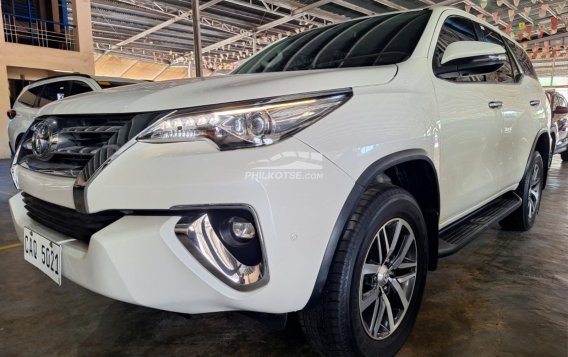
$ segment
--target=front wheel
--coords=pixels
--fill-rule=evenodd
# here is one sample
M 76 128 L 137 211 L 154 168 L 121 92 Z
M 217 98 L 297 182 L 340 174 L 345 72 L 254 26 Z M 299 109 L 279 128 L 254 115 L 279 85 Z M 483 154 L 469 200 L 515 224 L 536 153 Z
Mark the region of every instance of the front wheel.
M 319 352 L 326 356 L 356 355 L 361 356 L 392 356 L 401 348 L 409 335 L 419 310 L 426 279 L 428 250 L 426 228 L 420 208 L 414 199 L 407 191 L 391 185 L 368 191 L 347 223 L 332 263 L 325 288 L 319 301 L 299 314 L 303 330 Z

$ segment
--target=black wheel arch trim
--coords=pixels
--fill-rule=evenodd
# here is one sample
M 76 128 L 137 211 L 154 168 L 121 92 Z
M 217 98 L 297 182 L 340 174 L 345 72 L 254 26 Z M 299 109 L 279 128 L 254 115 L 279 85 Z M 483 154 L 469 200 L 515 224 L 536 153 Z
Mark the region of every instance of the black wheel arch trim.
M 545 128 L 541 128 L 535 137 L 533 142 L 532 147 L 528 155 L 526 166 L 522 177 L 524 177 L 529 169 L 533 152 L 535 151 L 538 143 L 540 139 L 543 135 L 547 135 L 549 140 L 548 157 L 545 158 L 543 154 L 543 162 L 546 158 L 546 165 L 544 175 L 544 181 L 543 190 L 546 186 L 547 178 L 549 169 L 551 165 L 552 160 L 554 153 L 554 148 L 551 141 L 551 133 L 549 129 Z
M 330 236 L 310 298 L 305 306 L 310 306 L 317 302 L 323 291 L 332 261 L 334 257 L 336 249 L 347 222 L 349 218 L 359 202 L 361 197 L 368 187 L 371 185 L 378 175 L 399 164 L 411 161 L 425 161 L 430 165 L 434 172 L 438 193 L 438 203 L 439 201 L 439 184 L 436 170 L 434 164 L 427 154 L 425 150 L 419 149 L 409 149 L 388 155 L 374 162 L 360 175 L 348 196 L 339 214 Z M 429 251 L 434 251 L 436 260 L 438 248 L 429 246 Z M 429 268 L 433 269 L 437 266 L 435 260 Z M 436 237 L 433 241 L 437 244 L 437 236 L 438 232 L 436 227 L 435 233 Z M 439 206 L 436 214 L 436 220 L 439 212 Z

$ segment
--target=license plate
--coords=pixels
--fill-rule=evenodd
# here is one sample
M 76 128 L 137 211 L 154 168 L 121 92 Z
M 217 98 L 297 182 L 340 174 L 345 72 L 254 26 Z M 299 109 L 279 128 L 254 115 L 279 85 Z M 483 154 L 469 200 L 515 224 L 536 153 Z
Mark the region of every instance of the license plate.
M 24 259 L 41 270 L 59 285 L 61 285 L 62 250 L 60 245 L 51 241 L 38 233 L 33 231 L 25 226 L 24 231 Z

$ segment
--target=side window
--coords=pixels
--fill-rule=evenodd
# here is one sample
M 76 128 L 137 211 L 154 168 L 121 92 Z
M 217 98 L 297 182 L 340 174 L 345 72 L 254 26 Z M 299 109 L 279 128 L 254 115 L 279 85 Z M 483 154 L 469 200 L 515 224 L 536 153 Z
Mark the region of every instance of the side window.
M 538 78 L 531 61 L 527 54 L 521 47 L 517 45 L 512 41 L 507 39 L 507 42 L 514 55 L 517 59 L 520 66 L 524 74 L 528 76 L 538 80 Z
M 39 103 L 39 107 L 42 107 L 56 100 L 63 99 L 68 91 L 68 81 L 61 81 L 59 82 L 55 82 L 46 84 L 44 89 L 41 95 Z
M 433 59 L 433 64 L 434 68 L 440 68 L 443 55 L 447 47 L 452 43 L 460 41 L 476 41 L 477 39 L 474 23 L 468 19 L 456 16 L 453 16 L 446 19 L 441 29 L 436 46 Z M 444 78 L 449 80 L 461 82 L 476 82 L 484 80 L 484 76 L 474 75 L 476 76 L 466 76 L 451 78 Z
M 67 96 L 71 96 L 80 94 L 92 91 L 92 88 L 87 84 L 81 81 L 71 81 L 71 87 L 69 92 L 68 92 Z
M 503 66 L 498 70 L 492 73 L 486 75 L 487 82 L 492 83 L 515 83 L 516 73 L 518 73 L 515 65 L 511 59 L 509 53 L 507 53 L 507 60 Z M 484 37 L 484 41 L 502 46 L 506 49 L 507 48 L 499 34 L 480 24 L 480 28 L 482 32 Z
M 41 92 L 41 91 L 43 87 L 42 85 L 31 88 L 23 93 L 21 95 L 18 99 L 18 102 L 25 105 L 30 107 L 34 107 L 38 96 Z

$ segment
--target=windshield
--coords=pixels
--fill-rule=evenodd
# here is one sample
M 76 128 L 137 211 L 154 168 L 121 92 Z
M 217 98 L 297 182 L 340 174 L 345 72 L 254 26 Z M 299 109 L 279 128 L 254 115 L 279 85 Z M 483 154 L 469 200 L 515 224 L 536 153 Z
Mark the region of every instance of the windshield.
M 356 20 L 316 29 L 298 34 L 282 40 L 260 52 L 236 70 L 235 74 L 305 70 L 315 69 L 385 65 L 398 63 L 408 59 L 414 50 L 419 40 L 431 14 L 430 10 L 389 14 Z

